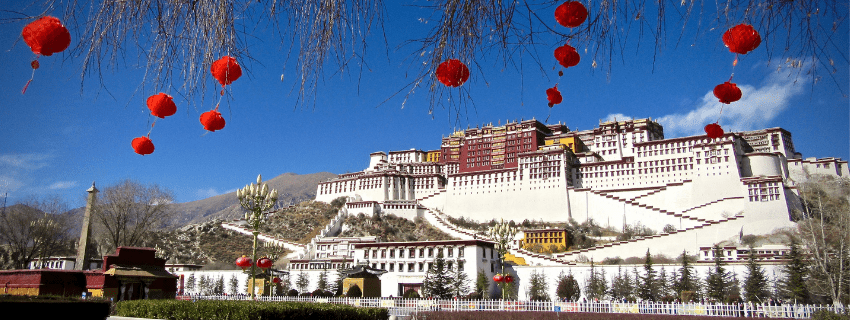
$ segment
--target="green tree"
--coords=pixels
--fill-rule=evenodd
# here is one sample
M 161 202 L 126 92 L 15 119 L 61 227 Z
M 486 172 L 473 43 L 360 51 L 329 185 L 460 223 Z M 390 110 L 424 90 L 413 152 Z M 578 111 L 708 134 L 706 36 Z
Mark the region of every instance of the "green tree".
M 736 273 L 730 271 L 729 276 L 730 274 L 727 288 L 725 302 L 732 302 L 741 301 L 742 298 L 740 282 Z
M 658 295 L 658 299 L 662 301 L 669 301 L 673 300 L 670 288 L 670 281 L 663 265 L 658 274 L 657 279 Z
M 695 294 L 698 289 L 698 281 L 690 261 L 690 257 L 688 256 L 686 251 L 683 251 L 681 258 L 682 262 L 681 267 L 676 278 L 673 282 L 673 289 L 678 297 L 683 301 L 691 301 L 697 298 Z
M 329 287 L 329 283 L 327 279 L 328 275 L 326 270 L 323 270 L 318 276 L 317 285 L 317 289 L 323 291 L 321 292 L 328 291 Z
M 194 292 L 196 287 L 196 278 L 194 273 L 192 273 L 186 278 L 184 286 L 186 293 Z
M 234 274 L 230 277 L 229 284 L 229 289 L 230 289 L 228 293 L 231 295 L 235 295 L 239 293 L 238 292 L 239 281 L 236 275 Z
M 451 288 L 454 296 L 459 297 L 466 294 L 469 289 L 468 283 L 469 279 L 467 275 L 464 271 L 462 262 L 458 262 L 454 267 L 455 271 L 454 278 L 452 282 Z
M 750 246 L 748 257 L 747 271 L 744 282 L 745 300 L 754 303 L 760 303 L 766 300 L 770 295 L 767 278 L 762 267 L 757 262 L 755 256 L 755 250 Z
M 489 279 L 483 269 L 479 269 L 477 273 L 475 287 L 475 291 L 480 297 L 485 298 L 489 296 L 490 279 Z
M 548 283 L 547 285 L 545 274 L 536 270 L 531 273 L 529 280 L 529 288 L 527 294 L 530 300 L 535 301 L 547 301 L 551 300 L 547 292 L 548 290 Z
M 788 263 L 784 268 L 785 277 L 781 280 L 781 296 L 786 299 L 798 303 L 808 303 L 810 300 L 810 294 L 806 282 L 808 272 L 808 268 L 805 261 L 798 242 L 792 238 L 790 245 L 790 250 L 787 257 Z
M 727 301 L 727 296 L 729 288 L 729 274 L 722 265 L 726 265 L 723 261 L 723 251 L 716 243 L 713 248 L 714 258 L 714 268 L 710 270 L 706 280 L 706 294 L 708 298 L 719 302 L 723 302 Z
M 620 300 L 625 299 L 631 301 L 634 297 L 633 298 L 634 287 L 628 271 L 624 273 L 621 266 L 618 269 L 618 274 L 612 279 L 612 283 L 610 291 L 611 298 L 615 300 Z
M 299 292 L 308 292 L 307 287 L 308 289 L 309 283 L 309 277 L 306 272 L 300 272 L 295 283 L 297 288 Z
M 607 294 L 608 288 L 604 270 L 599 271 L 595 270 L 595 266 L 592 260 L 591 262 L 590 275 L 586 282 L 585 289 L 586 296 L 591 300 L 603 300 Z
M 658 285 L 656 277 L 656 271 L 654 270 L 652 260 L 649 249 L 647 249 L 644 265 L 644 275 L 641 276 L 637 290 L 638 297 L 645 301 L 656 301 L 658 298 Z
M 225 292 L 225 284 L 223 276 L 219 276 L 215 283 L 213 291 L 213 293 L 218 294 L 224 294 Z
M 437 256 L 431 267 L 429 269 L 423 282 L 423 289 L 426 293 L 426 295 L 431 297 L 447 299 L 452 297 L 452 290 L 451 286 L 454 281 L 453 277 L 449 272 L 441 251 L 438 250 Z
M 557 296 L 561 299 L 565 299 L 569 301 L 577 301 L 579 298 L 581 293 L 579 285 L 577 281 L 571 271 L 566 276 L 562 271 L 559 275 L 558 280 L 558 285 L 556 291 Z

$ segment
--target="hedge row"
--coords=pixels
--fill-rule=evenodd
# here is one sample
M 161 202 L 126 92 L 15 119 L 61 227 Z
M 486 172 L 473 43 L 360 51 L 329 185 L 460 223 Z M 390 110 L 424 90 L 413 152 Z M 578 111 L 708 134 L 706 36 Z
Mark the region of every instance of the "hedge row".
M 117 302 L 116 315 L 127 317 L 153 318 L 173 320 L 216 320 L 220 319 L 235 320 L 314 319 L 357 320 L 389 319 L 388 309 L 378 308 L 360 308 L 352 306 L 324 303 L 290 302 L 236 301 L 215 301 L 209 300 L 193 302 L 189 301 L 163 300 L 138 300 Z
M 68 315 L 83 314 L 89 319 L 106 319 L 110 313 L 110 301 L 100 299 L 82 300 L 77 298 L 59 297 L 17 296 L 8 296 L 4 295 L 0 297 L 0 309 L 6 314 L 14 315 L 18 314 L 20 318 L 32 317 L 39 318 L 55 318 L 59 319 L 68 317 Z

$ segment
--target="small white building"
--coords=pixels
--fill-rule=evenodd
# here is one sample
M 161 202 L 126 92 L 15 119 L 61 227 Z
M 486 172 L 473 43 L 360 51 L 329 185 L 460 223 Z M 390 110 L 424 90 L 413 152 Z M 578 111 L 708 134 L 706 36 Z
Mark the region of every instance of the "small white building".
M 494 274 L 500 271 L 501 267 L 493 242 L 477 240 L 446 240 L 444 241 L 397 242 L 385 242 L 361 244 L 354 245 L 357 250 L 356 258 L 358 263 L 364 263 L 371 267 L 389 271 L 380 277 L 382 286 L 381 291 L 383 296 L 402 296 L 406 290 L 412 289 L 419 292 L 428 270 L 432 268 L 437 256 L 441 253 L 452 273 L 459 268 L 468 276 L 470 292 L 474 289 L 474 281 L 479 270 L 483 270 L 486 275 L 491 278 Z M 490 290 L 496 290 L 492 284 Z

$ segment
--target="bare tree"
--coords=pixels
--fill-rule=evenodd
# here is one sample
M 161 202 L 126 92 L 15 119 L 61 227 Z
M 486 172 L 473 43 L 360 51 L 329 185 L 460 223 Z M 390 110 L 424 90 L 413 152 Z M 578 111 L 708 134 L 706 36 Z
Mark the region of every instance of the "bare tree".
M 810 276 L 807 282 L 812 294 L 828 297 L 834 303 L 848 303 L 850 299 L 850 263 L 848 253 L 850 249 L 850 194 L 850 179 L 844 178 L 823 177 L 816 176 L 799 186 L 803 202 L 803 211 L 802 220 L 798 221 L 798 230 L 801 243 L 805 248 L 809 257 L 808 261 Z
M 564 0 L 522 1 L 477 0 L 435 0 L 423 4 L 411 1 L 408 6 L 426 10 L 418 22 L 432 27 L 424 35 L 408 35 L 409 58 L 412 80 L 398 91 L 412 95 L 418 87 L 428 88 L 431 112 L 437 107 L 448 108 L 460 118 L 470 93 L 462 87 L 457 93 L 437 83 L 434 73 L 440 62 L 453 57 L 471 66 L 498 64 L 522 71 L 527 68 L 538 69 L 544 77 L 549 75 L 552 66 L 551 49 L 569 41 L 585 55 L 582 59 L 611 73 L 614 61 L 625 58 L 630 43 L 648 41 L 654 49 L 653 61 L 666 46 L 685 46 L 717 30 L 724 30 L 739 23 L 749 23 L 759 30 L 771 58 L 809 69 L 799 71 L 817 81 L 824 72 L 831 77 L 848 63 L 846 48 L 836 41 L 846 29 L 847 1 L 821 0 L 762 0 L 744 1 L 722 0 L 618 0 L 584 1 L 590 13 L 586 22 L 577 28 L 568 29 L 558 26 L 550 14 Z M 383 0 L 239 0 L 207 1 L 189 0 L 160 1 L 154 0 L 122 1 L 104 0 L 91 4 L 82 1 L 33 0 L 18 17 L 0 19 L 9 22 L 32 19 L 64 7 L 64 21 L 79 32 L 79 41 L 71 55 L 83 59 L 82 77 L 94 75 L 102 80 L 102 70 L 116 70 L 128 57 L 136 56 L 146 70 L 141 82 L 162 89 L 176 83 L 180 94 L 188 99 L 203 90 L 209 64 L 223 54 L 231 55 L 244 62 L 253 60 L 248 50 L 255 32 L 269 25 L 289 52 L 283 52 L 281 58 L 297 57 L 296 84 L 300 103 L 314 94 L 327 66 L 334 75 L 353 69 L 360 72 L 366 67 L 367 40 L 374 28 L 383 30 L 383 41 L 387 39 L 383 24 L 386 8 Z M 525 56 L 533 58 L 533 66 L 523 66 Z M 389 31 L 410 33 L 410 28 Z
M 71 253 L 73 248 L 73 238 L 71 234 L 72 219 L 66 205 L 57 197 L 40 200 L 33 198 L 6 208 L 0 214 L 0 242 L 5 253 L 1 263 L 3 268 L 25 269 L 30 261 L 36 258 L 44 258 L 57 255 Z
M 155 185 L 143 185 L 138 182 L 130 180 L 126 180 L 115 185 L 105 188 L 100 195 L 94 213 L 94 221 L 97 223 L 100 241 L 98 241 L 103 247 L 101 253 L 110 252 L 119 246 L 140 246 L 146 243 L 146 236 L 166 226 L 173 212 L 170 205 L 173 201 L 173 192 Z

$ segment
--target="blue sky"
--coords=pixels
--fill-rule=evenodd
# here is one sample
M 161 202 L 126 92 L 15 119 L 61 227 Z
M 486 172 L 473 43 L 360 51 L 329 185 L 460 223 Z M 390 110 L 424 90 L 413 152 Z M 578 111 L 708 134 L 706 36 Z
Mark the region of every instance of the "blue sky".
M 258 173 L 270 178 L 286 172 L 304 174 L 324 171 L 340 173 L 362 170 L 368 163 L 368 153 L 379 151 L 438 148 L 441 137 L 456 128 L 533 117 L 542 120 L 550 115 L 544 90 L 558 82 L 565 101 L 551 109 L 550 123 L 564 122 L 573 130 L 591 129 L 602 119 L 652 117 L 663 124 L 667 138 L 700 134 L 704 125 L 717 120 L 719 105 L 710 90 L 730 77 L 734 56 L 722 45 L 721 36 L 726 27 L 704 28 L 696 41 L 675 45 L 675 30 L 653 63 L 652 43 L 633 36 L 620 59 L 614 59 L 611 77 L 601 68 L 592 68 L 590 56 L 583 54 L 578 66 L 567 69 L 559 81 L 551 53 L 558 44 L 554 36 L 539 45 L 545 74 L 526 58 L 523 71 L 505 67 L 494 59 L 487 60 L 463 87 L 474 101 L 457 123 L 451 111 L 439 109 L 429 116 L 427 88 L 420 88 L 402 109 L 402 96 L 383 102 L 412 79 L 407 58 L 413 48 L 396 49 L 403 40 L 424 36 L 428 12 L 389 1 L 386 18 L 387 48 L 379 36 L 372 36 L 364 72 L 324 76 L 313 105 L 297 107 L 292 92 L 295 76 L 291 60 L 287 62 L 276 38 L 259 38 L 248 45 L 258 62 L 242 62 L 247 74 L 232 84 L 232 99 L 221 105 L 227 124 L 222 131 L 206 134 L 198 120 L 199 114 L 213 108 L 214 102 L 177 102 L 178 114 L 158 121 L 151 135 L 157 151 L 145 157 L 133 153 L 129 141 L 148 132 L 151 118 L 144 100 L 159 91 L 134 92 L 142 78 L 133 54 L 128 54 L 124 65 L 104 78 L 105 87 L 88 80 L 81 92 L 80 59 L 63 54 L 40 58 L 41 65 L 25 96 L 19 92 L 31 75 L 29 63 L 35 56 L 19 38 L 25 22 L 0 24 L 0 84 L 0 192 L 8 192 L 10 204 L 29 196 L 59 195 L 72 206 L 82 206 L 85 191 L 93 180 L 102 188 L 128 178 L 173 189 L 178 202 L 192 201 L 234 190 L 254 180 Z M 742 100 L 725 107 L 720 123 L 728 132 L 779 126 L 792 132 L 796 149 L 806 157 L 850 157 L 848 98 L 848 27 L 844 21 L 835 42 L 843 57 L 835 58 L 835 82 L 821 68 L 822 78 L 816 83 L 800 69 L 787 68 L 779 58 L 783 44 L 765 43 L 753 52 L 741 57 L 733 79 L 745 92 Z M 768 60 L 767 44 L 773 49 L 773 61 Z M 211 78 L 207 95 L 215 95 Z M 554 7 L 540 15 L 550 17 Z M 3 7 L 18 5 L 4 0 Z

